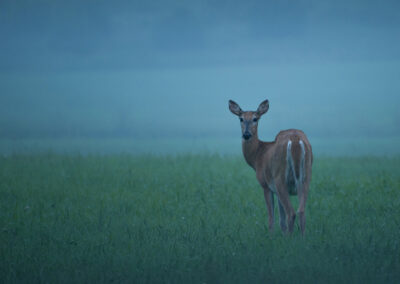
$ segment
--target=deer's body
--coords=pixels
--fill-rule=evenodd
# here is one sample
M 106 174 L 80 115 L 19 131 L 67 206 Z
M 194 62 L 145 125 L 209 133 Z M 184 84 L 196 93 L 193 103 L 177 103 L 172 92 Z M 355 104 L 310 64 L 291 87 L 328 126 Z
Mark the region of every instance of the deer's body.
M 311 172 L 313 156 L 311 146 L 306 136 L 301 130 L 291 129 L 282 131 L 278 134 L 273 142 L 263 142 L 258 139 L 257 126 L 258 119 L 268 110 L 269 106 L 268 101 L 264 101 L 260 106 L 256 112 L 243 112 L 236 103 L 230 101 L 230 108 L 232 112 L 240 117 L 243 135 L 242 148 L 244 157 L 249 166 L 255 170 L 257 179 L 263 189 L 269 217 L 269 227 L 272 231 L 274 223 L 274 193 L 278 197 L 280 217 L 280 223 L 282 230 L 292 232 L 296 214 L 290 202 L 289 195 L 298 195 L 299 199 L 299 206 L 298 211 L 301 231 L 304 233 L 305 227 L 305 205 L 307 198 L 309 185 L 311 180 Z

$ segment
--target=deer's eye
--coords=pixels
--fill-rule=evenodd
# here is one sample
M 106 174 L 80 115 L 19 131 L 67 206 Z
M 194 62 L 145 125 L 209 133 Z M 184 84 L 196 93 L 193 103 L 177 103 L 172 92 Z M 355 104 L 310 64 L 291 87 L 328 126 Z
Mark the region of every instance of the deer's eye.
M 243 118 L 240 117 L 240 122 L 243 122 Z
M 253 122 L 257 122 L 259 120 L 257 118 L 253 118 Z

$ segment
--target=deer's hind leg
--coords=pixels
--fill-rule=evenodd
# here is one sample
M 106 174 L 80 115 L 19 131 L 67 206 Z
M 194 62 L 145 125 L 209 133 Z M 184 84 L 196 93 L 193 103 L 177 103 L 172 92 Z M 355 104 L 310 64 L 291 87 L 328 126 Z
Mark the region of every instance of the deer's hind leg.
M 286 216 L 284 208 L 282 204 L 279 199 L 278 197 L 279 212 L 280 216 L 280 226 L 282 231 L 285 232 L 287 231 L 287 227 Z
M 291 233 L 293 232 L 294 224 L 296 215 L 292 205 L 291 206 L 289 195 L 288 187 L 285 181 L 279 179 L 277 180 L 276 181 L 276 190 L 279 200 L 279 204 L 283 207 L 283 211 L 285 214 L 288 228 L 288 232 Z
M 298 192 L 299 206 L 298 211 L 300 227 L 302 235 L 304 235 L 305 229 L 306 220 L 305 213 L 305 209 L 308 193 L 308 192 L 310 181 L 307 177 L 304 182 L 305 183 L 302 183 L 298 184 Z

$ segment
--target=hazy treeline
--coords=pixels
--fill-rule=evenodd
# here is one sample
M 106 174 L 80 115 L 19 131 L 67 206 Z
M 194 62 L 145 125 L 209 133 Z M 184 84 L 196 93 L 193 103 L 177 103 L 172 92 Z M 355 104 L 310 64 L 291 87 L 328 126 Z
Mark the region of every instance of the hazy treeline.
M 139 1 L 110 3 L 106 1 L 4 1 L 0 2 L 0 34 L 2 41 L 0 48 L 0 138 L 58 137 L 175 137 L 234 136 L 239 134 L 238 122 L 227 110 L 227 99 L 234 99 L 245 109 L 255 109 L 264 98 L 270 99 L 271 110 L 260 123 L 260 135 L 269 138 L 283 128 L 303 128 L 309 135 L 321 137 L 343 137 L 400 136 L 400 116 L 398 109 L 400 98 L 400 29 L 399 4 L 395 1 L 380 2 L 376 1 L 252 1 L 248 2 L 202 1 L 191 2 L 169 1 Z

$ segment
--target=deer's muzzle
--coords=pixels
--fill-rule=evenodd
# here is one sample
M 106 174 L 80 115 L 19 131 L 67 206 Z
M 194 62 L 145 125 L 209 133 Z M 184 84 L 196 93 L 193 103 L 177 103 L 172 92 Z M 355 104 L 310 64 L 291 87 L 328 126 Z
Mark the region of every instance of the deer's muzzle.
M 243 139 L 247 140 L 251 137 L 251 133 L 247 131 L 245 133 L 244 131 L 243 138 Z

